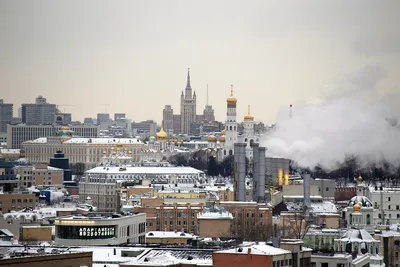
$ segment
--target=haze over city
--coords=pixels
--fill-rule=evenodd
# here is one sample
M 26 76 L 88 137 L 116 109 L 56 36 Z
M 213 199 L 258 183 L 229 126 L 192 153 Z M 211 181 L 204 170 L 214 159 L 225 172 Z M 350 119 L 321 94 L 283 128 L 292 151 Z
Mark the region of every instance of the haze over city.
M 279 112 L 287 112 L 289 104 L 295 105 L 293 110 L 318 98 L 322 88 L 343 76 L 373 65 L 386 74 L 375 84 L 379 94 L 398 90 L 400 33 L 394 25 L 399 25 L 398 13 L 400 6 L 399 1 L 385 1 L 384 5 L 376 1 L 308 1 L 285 3 L 274 1 L 252 1 L 246 4 L 242 1 L 217 2 L 213 1 L 121 1 L 117 3 L 110 1 L 2 1 L 0 5 L 0 35 L 2 47 L 0 51 L 0 79 L 1 97 L 14 104 L 14 114 L 21 103 L 30 103 L 40 94 L 46 97 L 50 103 L 74 105 L 66 108 L 78 121 L 102 111 L 113 112 L 125 112 L 132 120 L 153 119 L 161 123 L 163 105 L 170 104 L 179 112 L 179 97 L 186 84 L 186 70 L 190 67 L 192 86 L 197 94 L 197 110 L 202 110 L 206 102 L 206 88 L 209 84 L 209 101 L 213 106 L 217 119 L 225 120 L 225 101 L 233 84 L 238 103 L 238 116 L 245 115 L 250 103 L 255 119 L 270 123 L 275 122 Z

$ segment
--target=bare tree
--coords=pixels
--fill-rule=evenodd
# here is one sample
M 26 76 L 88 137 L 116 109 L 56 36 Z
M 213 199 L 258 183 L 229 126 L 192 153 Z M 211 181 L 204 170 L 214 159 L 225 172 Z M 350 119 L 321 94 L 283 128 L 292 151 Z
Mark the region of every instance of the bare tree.
M 282 224 L 282 236 L 285 237 L 290 238 L 303 239 L 304 237 L 307 233 L 313 221 L 313 219 L 311 215 L 307 215 L 305 211 L 301 211 L 299 212 L 291 212 L 286 215 L 284 215 L 284 218 Z

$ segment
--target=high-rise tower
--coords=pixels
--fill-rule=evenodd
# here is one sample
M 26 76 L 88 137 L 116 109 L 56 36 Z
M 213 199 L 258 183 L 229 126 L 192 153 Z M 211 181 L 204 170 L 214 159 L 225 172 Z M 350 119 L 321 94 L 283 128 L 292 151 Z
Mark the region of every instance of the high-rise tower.
M 226 129 L 225 138 L 224 155 L 233 155 L 234 151 L 234 143 L 236 143 L 238 138 L 237 125 L 236 114 L 237 116 L 236 110 L 237 100 L 233 95 L 233 85 L 231 85 L 231 92 L 230 96 L 227 100 L 227 118 L 225 124 Z
M 205 108 L 203 112 L 203 116 L 205 121 L 215 121 L 214 111 L 212 107 L 212 105 L 209 105 L 208 98 L 208 84 L 207 86 L 207 93 L 206 104 Z
M 190 128 L 192 123 L 197 121 L 196 120 L 196 95 L 195 90 L 192 95 L 192 90 L 190 82 L 190 72 L 188 68 L 187 80 L 187 84 L 185 90 L 185 94 L 182 90 L 181 99 L 181 132 L 186 134 L 190 134 Z

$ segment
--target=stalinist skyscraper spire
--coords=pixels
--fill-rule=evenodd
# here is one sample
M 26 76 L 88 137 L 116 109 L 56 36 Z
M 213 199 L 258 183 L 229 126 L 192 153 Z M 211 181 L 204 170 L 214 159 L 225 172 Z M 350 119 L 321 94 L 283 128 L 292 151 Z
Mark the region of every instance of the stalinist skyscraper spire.
M 192 95 L 192 90 L 190 82 L 190 69 L 188 69 L 187 78 L 187 84 L 185 89 L 185 93 L 181 95 L 181 132 L 186 134 L 190 134 L 190 128 L 192 123 L 197 121 L 196 120 L 196 94 L 194 91 Z

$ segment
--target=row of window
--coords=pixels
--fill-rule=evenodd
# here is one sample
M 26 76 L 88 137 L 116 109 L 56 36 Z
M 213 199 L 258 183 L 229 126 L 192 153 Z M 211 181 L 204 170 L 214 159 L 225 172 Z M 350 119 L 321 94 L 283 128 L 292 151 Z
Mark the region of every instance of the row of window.
M 186 226 L 187 225 L 187 221 L 183 221 L 183 224 L 181 221 L 177 221 L 177 225 L 179 226 L 180 225 Z M 169 225 L 174 225 L 174 221 L 169 221 Z M 168 225 L 168 221 L 164 221 L 164 225 Z M 191 225 L 193 225 L 194 227 L 195 223 L 194 221 L 193 221 L 191 221 Z M 159 220 L 157 220 L 157 225 L 159 225 Z
M 22 203 L 20 202 L 27 203 L 28 201 L 28 199 L 12 199 L 12 203 Z M 29 199 L 29 203 L 32 203 L 33 201 L 33 199 Z M 1 200 L 0 203 L 1 204 L 2 204 Z
M 292 264 L 292 259 L 284 259 L 286 260 L 281 260 L 273 261 L 272 267 L 276 267 L 291 266 Z

